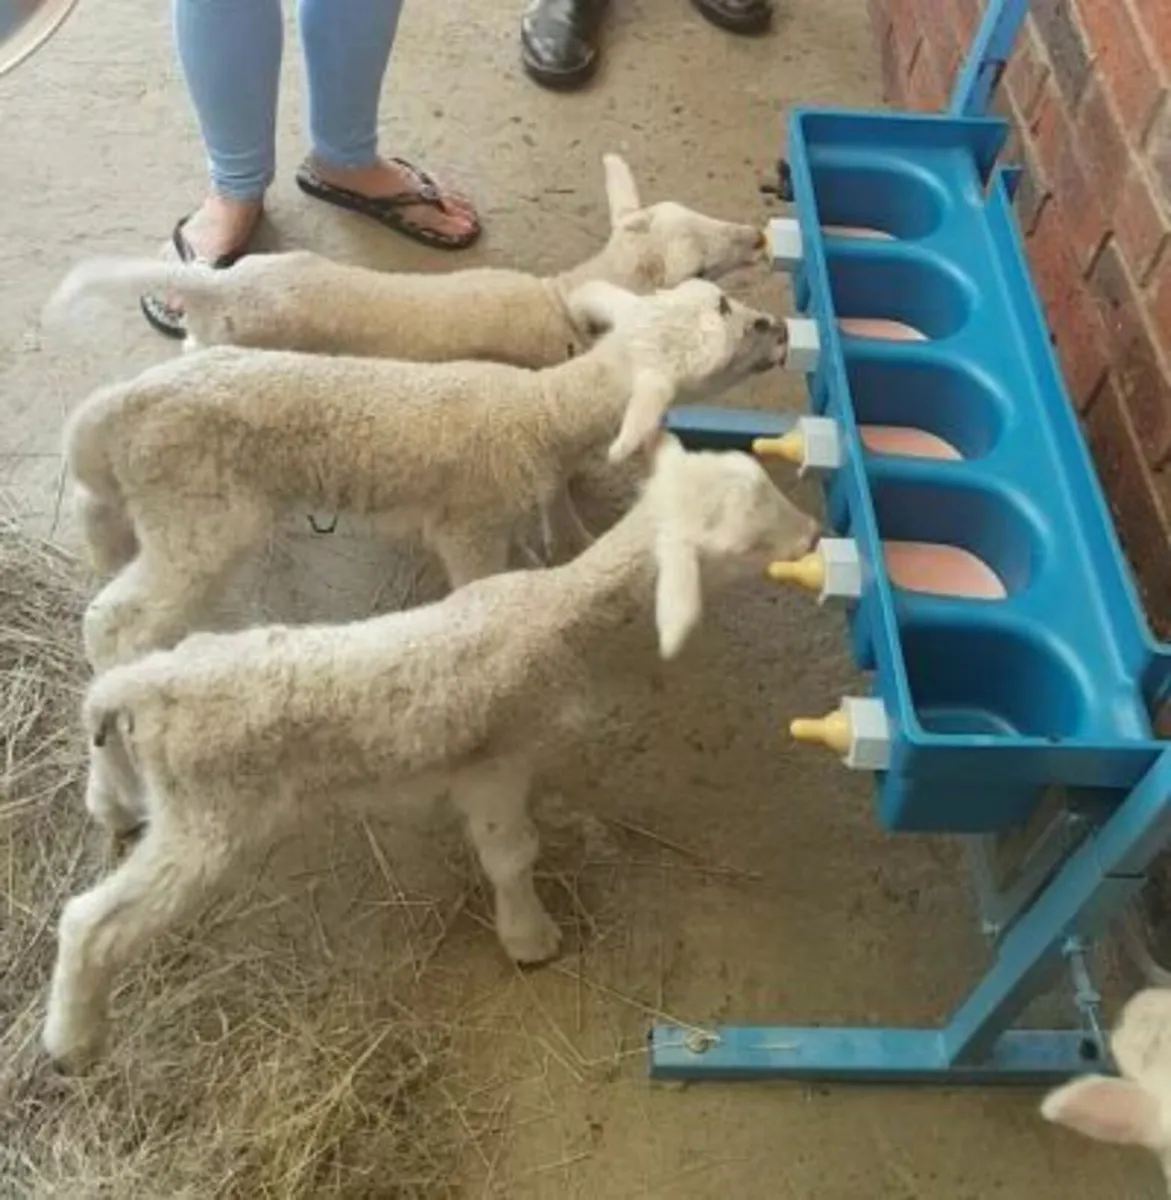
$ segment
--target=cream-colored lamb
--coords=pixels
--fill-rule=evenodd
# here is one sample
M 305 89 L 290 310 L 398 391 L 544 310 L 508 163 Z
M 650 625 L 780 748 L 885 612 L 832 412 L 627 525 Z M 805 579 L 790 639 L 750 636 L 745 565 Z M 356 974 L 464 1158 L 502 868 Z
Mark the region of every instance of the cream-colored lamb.
M 1135 994 L 1126 1004 L 1111 1038 L 1111 1051 L 1123 1078 L 1092 1075 L 1078 1078 L 1047 1095 L 1040 1110 L 1046 1119 L 1103 1142 L 1145 1147 L 1158 1157 L 1171 1193 L 1171 990 L 1148 988 Z
M 69 901 L 62 914 L 44 1041 L 52 1057 L 78 1068 L 101 1049 L 116 973 L 139 957 L 152 939 L 190 917 L 209 897 L 229 889 L 276 838 L 318 818 L 327 802 L 393 804 L 394 793 L 448 787 L 494 890 L 498 937 L 513 960 L 533 964 L 555 955 L 560 935 L 533 888 L 538 839 L 526 802 L 540 746 L 581 726 L 589 692 L 588 667 L 619 630 L 654 616 L 661 655 L 673 658 L 700 621 L 703 589 L 761 571 L 771 558 L 797 559 L 814 544 L 818 525 L 777 491 L 758 462 L 740 453 L 685 453 L 673 438 L 663 436 L 642 495 L 625 517 L 573 562 L 556 568 L 503 574 L 471 584 L 435 604 L 347 625 L 255 628 L 236 633 L 192 635 L 173 649 L 115 668 L 92 683 L 84 704 L 84 724 L 92 745 L 86 804 L 97 820 L 116 832 L 146 826 L 128 858 L 90 891 Z
M 614 460 L 626 458 L 652 435 L 680 389 L 719 388 L 782 361 L 787 343 L 783 322 L 733 301 L 712 282 L 693 281 L 642 298 L 603 283 L 587 284 L 569 300 L 580 320 L 611 328 L 586 355 L 540 373 L 494 363 L 422 364 L 221 347 L 178 357 L 126 383 L 100 390 L 75 413 L 66 429 L 66 453 L 91 554 L 99 573 L 119 572 L 94 599 L 85 618 L 89 659 L 97 670 L 173 644 L 189 631 L 196 611 L 229 579 L 233 567 L 270 535 L 283 511 L 295 506 L 371 515 L 387 532 L 418 534 L 439 554 L 452 587 L 505 569 L 512 530 L 523 516 L 550 506 L 577 465 L 610 444 Z
M 604 164 L 612 230 L 607 246 L 594 258 L 563 274 L 544 279 L 520 271 L 483 268 L 440 274 L 389 273 L 341 264 L 309 252 L 249 256 L 227 271 L 150 259 L 97 259 L 80 264 L 68 275 L 47 307 L 50 321 L 68 315 L 78 300 L 92 293 L 135 296 L 145 291 L 164 292 L 183 301 L 190 341 L 202 346 L 222 344 L 434 362 L 483 359 L 534 368 L 562 363 L 589 345 L 589 329 L 574 317 L 567 300 L 584 283 L 600 279 L 641 294 L 698 277 L 714 278 L 761 260 L 765 239 L 756 227 L 715 220 L 669 201 L 643 208 L 628 166 L 616 155 L 605 155 Z

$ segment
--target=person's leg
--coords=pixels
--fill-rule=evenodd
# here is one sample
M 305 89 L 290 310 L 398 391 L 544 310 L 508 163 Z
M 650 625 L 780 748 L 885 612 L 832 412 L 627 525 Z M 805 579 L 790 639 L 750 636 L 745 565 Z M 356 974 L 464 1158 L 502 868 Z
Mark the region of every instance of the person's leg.
M 177 51 L 207 152 L 210 188 L 201 205 L 174 229 L 171 250 L 184 259 L 198 258 L 225 267 L 245 251 L 262 211 L 264 194 L 274 175 L 276 114 L 283 38 L 283 26 L 280 0 L 173 0 L 173 24 Z M 140 302 L 146 318 L 160 333 L 182 338 L 185 332 L 182 305 L 175 297 L 144 296 Z
M 401 0 L 299 0 L 299 19 L 308 83 L 312 155 L 297 179 L 303 189 L 319 198 L 353 207 L 406 232 L 430 231 L 452 244 L 465 244 L 479 232 L 479 225 L 472 205 L 465 198 L 437 186 L 428 188 L 426 176 L 399 160 L 379 157 L 377 124 L 380 93 L 401 10 Z M 394 204 L 380 211 L 376 202 L 395 200 Z M 348 202 L 348 198 L 375 202 L 366 206 Z
M 280 0 L 173 0 L 173 17 L 178 54 L 208 155 L 210 194 L 182 231 L 197 254 L 211 260 L 243 250 L 259 216 L 265 191 L 273 179 L 275 162 L 275 129 L 283 34 Z

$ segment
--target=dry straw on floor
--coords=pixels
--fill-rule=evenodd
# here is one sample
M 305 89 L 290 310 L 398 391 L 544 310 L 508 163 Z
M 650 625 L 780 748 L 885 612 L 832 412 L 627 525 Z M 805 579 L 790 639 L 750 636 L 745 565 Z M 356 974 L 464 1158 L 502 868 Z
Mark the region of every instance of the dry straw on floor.
M 78 633 L 87 582 L 69 555 L 0 519 L 0 726 L 4 756 L 0 811 L 0 1191 L 5 1197 L 122 1198 L 331 1196 L 395 1198 L 461 1196 L 461 1163 L 494 1161 L 504 1102 L 479 1093 L 461 1076 L 451 1037 L 457 1022 L 416 1001 L 446 924 L 433 903 L 388 886 L 360 912 L 344 911 L 366 882 L 388 869 L 373 834 L 356 840 L 367 856 L 361 870 L 347 862 L 343 886 L 332 887 L 333 863 L 300 889 L 255 887 L 159 948 L 121 984 L 115 998 L 115 1039 L 108 1059 L 84 1079 L 61 1079 L 45 1062 L 38 1045 L 44 993 L 55 947 L 55 924 L 63 898 L 89 885 L 110 855 L 80 804 L 85 750 L 76 732 L 79 697 L 87 675 Z

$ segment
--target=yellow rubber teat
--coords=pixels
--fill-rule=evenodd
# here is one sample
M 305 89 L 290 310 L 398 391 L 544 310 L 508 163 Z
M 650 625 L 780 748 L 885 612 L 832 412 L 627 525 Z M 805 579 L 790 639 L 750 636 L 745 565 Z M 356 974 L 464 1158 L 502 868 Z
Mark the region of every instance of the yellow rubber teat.
M 790 725 L 790 734 L 795 740 L 805 743 L 822 745 L 841 754 L 846 754 L 850 749 L 852 737 L 851 727 L 845 713 L 840 709 L 822 718 L 795 718 Z
M 804 460 L 804 438 L 799 430 L 795 429 L 779 437 L 765 437 L 753 439 L 752 450 L 755 455 L 766 458 L 779 458 L 800 466 Z
M 820 553 L 813 551 L 796 561 L 775 561 L 769 564 L 767 571 L 768 576 L 772 581 L 793 583 L 808 590 L 820 592 L 824 585 L 825 577 L 825 563 Z

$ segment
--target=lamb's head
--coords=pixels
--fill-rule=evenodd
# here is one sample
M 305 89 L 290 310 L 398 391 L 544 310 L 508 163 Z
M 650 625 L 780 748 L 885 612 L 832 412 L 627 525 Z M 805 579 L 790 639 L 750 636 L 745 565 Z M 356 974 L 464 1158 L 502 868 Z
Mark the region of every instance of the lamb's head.
M 674 658 L 702 617 L 702 583 L 721 584 L 752 574 L 759 576 L 768 561 L 798 559 L 812 548 L 821 532 L 818 521 L 795 506 L 774 484 L 756 459 L 740 452 L 686 452 L 672 434 L 660 435 L 642 502 L 649 506 L 655 530 L 656 588 L 656 621 L 662 658 Z
M 1150 988 L 1136 993 L 1128 1002 L 1111 1037 L 1111 1049 L 1122 1078 L 1092 1075 L 1078 1078 L 1045 1096 L 1040 1112 L 1049 1121 L 1060 1124 L 1099 1141 L 1145 1147 L 1157 1155 L 1171 1186 L 1171 990 Z
M 612 461 L 622 461 L 652 439 L 667 408 L 685 391 L 688 395 L 715 395 L 755 372 L 766 371 L 784 362 L 788 342 L 786 325 L 772 316 L 730 299 L 718 286 L 706 281 L 694 280 L 643 297 L 599 280 L 584 285 L 572 294 L 568 302 L 575 321 L 597 333 L 608 332 L 629 359 L 633 388 L 620 431 L 609 452 Z
M 767 241 L 762 231 L 754 226 L 722 221 L 699 213 L 675 202 L 663 202 L 643 208 L 633 176 L 625 162 L 615 154 L 606 154 L 603 159 L 611 222 L 611 235 L 602 256 L 607 281 L 642 292 L 675 285 L 691 278 L 718 279 L 733 270 L 762 262 Z

